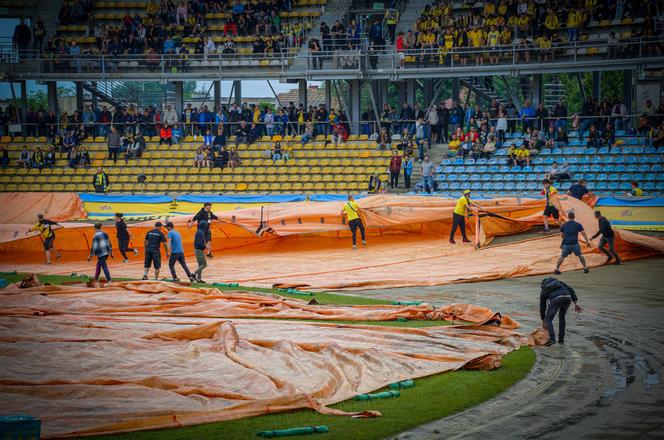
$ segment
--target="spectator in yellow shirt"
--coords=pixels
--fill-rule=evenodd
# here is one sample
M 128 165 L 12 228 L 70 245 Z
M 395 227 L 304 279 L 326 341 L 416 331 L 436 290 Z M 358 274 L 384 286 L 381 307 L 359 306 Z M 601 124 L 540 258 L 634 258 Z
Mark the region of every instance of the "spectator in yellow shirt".
M 526 148 L 526 144 L 524 142 L 519 148 L 514 151 L 514 158 L 513 165 L 516 166 L 521 166 L 521 167 L 530 165 L 530 151 Z
M 581 17 L 579 12 L 571 9 L 568 14 L 567 21 L 568 35 L 568 39 L 570 43 L 578 40 L 578 36 L 580 24 Z
M 559 26 L 559 22 L 558 18 L 553 9 L 549 9 L 548 13 L 545 19 L 544 25 L 547 30 L 547 34 L 550 38 L 553 33 Z
M 457 138 L 456 134 L 453 134 L 451 139 L 449 143 L 448 144 L 448 148 L 451 152 L 456 153 L 456 152 L 459 148 L 461 144 L 460 140 Z
M 538 53 L 539 61 L 542 62 L 552 61 L 552 41 L 547 37 L 549 36 L 545 35 L 536 40 L 539 48 Z
M 489 60 L 491 64 L 498 64 L 500 53 L 498 48 L 500 41 L 500 32 L 497 30 L 495 25 L 493 25 L 487 35 L 486 45 L 490 48 L 489 56 Z

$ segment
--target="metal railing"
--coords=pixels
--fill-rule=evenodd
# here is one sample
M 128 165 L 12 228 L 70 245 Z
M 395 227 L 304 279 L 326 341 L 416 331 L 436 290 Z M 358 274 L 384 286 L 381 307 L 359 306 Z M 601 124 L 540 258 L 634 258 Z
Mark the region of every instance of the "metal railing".
M 220 75 L 236 68 L 253 69 L 261 67 L 284 74 L 297 58 L 305 57 L 309 71 L 322 70 L 329 73 L 349 71 L 360 72 L 384 71 L 395 72 L 411 69 L 434 69 L 438 71 L 468 70 L 479 62 L 489 72 L 492 67 L 507 68 L 526 66 L 530 64 L 560 64 L 571 65 L 585 61 L 610 60 L 635 60 L 664 59 L 664 37 L 626 39 L 610 45 L 604 40 L 558 44 L 550 48 L 541 48 L 531 44 L 515 44 L 490 47 L 413 49 L 397 52 L 394 46 L 367 46 L 363 44 L 356 48 L 346 50 L 338 47 L 333 50 L 317 52 L 305 51 L 298 53 L 299 48 L 290 48 L 277 53 L 238 54 L 234 53 L 194 54 L 87 54 L 75 55 L 45 54 L 33 50 L 17 51 L 14 47 L 0 46 L 0 61 L 5 72 L 36 76 L 44 75 L 51 76 L 66 73 L 101 75 L 100 81 L 106 76 L 119 77 L 124 73 L 158 74 L 162 76 L 182 73 L 203 72 Z

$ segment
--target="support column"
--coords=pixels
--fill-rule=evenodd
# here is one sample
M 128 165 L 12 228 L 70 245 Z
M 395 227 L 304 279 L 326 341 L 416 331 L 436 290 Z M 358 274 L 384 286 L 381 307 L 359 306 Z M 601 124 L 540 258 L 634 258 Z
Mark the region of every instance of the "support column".
M 76 110 L 82 111 L 84 108 L 83 83 L 81 82 L 77 82 L 75 83 L 76 103 Z
M 326 80 L 325 83 L 325 100 L 326 108 L 328 111 L 331 109 L 332 97 L 332 88 L 333 88 L 331 80 Z
M 214 106 L 215 110 L 218 110 L 221 106 L 221 85 L 220 81 L 215 81 L 213 82 L 213 86 Z
M 634 92 L 633 80 L 634 76 L 632 70 L 625 70 L 623 73 L 623 102 L 626 107 L 629 114 L 633 112 L 632 104 L 633 100 Z
M 241 105 L 242 101 L 242 94 L 241 81 L 234 81 L 233 83 L 234 91 L 234 95 L 235 103 L 239 106 Z
M 434 80 L 432 79 L 425 79 L 424 82 L 424 107 L 427 108 L 431 105 L 432 101 L 434 98 Z
M 455 102 L 459 102 L 460 92 L 460 86 L 459 79 L 457 78 L 452 78 L 452 87 L 451 85 L 452 93 L 452 98 Z
M 405 81 L 401 81 L 397 83 L 396 82 L 399 96 L 399 102 L 398 109 L 400 109 L 402 104 L 407 101 L 406 87 L 406 83 Z
M 406 100 L 405 100 L 412 108 L 416 102 L 416 80 L 414 79 L 409 79 L 407 80 L 406 81 Z
M 20 80 L 20 87 L 21 107 L 20 111 L 21 113 L 22 135 L 25 136 L 26 134 L 26 118 L 28 109 L 27 108 L 27 89 L 26 80 Z
M 175 110 L 178 115 L 182 114 L 183 109 L 184 105 L 183 86 L 183 81 L 178 81 L 174 83 L 175 89 L 175 98 L 174 96 L 175 104 Z
M 378 87 L 380 98 L 379 103 L 380 101 L 379 108 L 382 113 L 383 107 L 389 100 L 389 92 L 388 94 L 389 86 L 389 80 L 379 80 L 378 83 Z
M 93 110 L 95 107 L 96 109 L 96 107 L 98 103 L 98 97 L 93 94 L 91 94 L 91 101 Z M 98 82 L 95 81 L 91 82 L 92 87 L 97 88 L 97 83 Z
M 49 111 L 54 111 L 56 115 L 59 114 L 58 104 L 57 87 L 57 81 L 51 81 L 47 83 L 47 103 Z
M 306 79 L 302 79 L 298 81 L 298 100 L 303 106 L 305 110 L 308 109 L 308 100 L 307 81 Z M 325 88 L 325 93 L 327 97 L 329 90 L 329 85 L 326 81 Z
M 542 74 L 534 74 L 532 82 L 532 104 L 536 106 L 543 100 L 543 93 Z
M 592 73 L 592 98 L 598 101 L 602 98 L 600 96 L 601 94 L 601 72 L 599 71 L 595 71 L 593 72 Z
M 361 114 L 361 110 L 360 106 L 361 102 L 360 89 L 360 80 L 349 80 L 348 83 L 349 96 L 349 100 L 348 104 L 350 110 L 349 119 L 351 123 L 351 131 L 356 134 L 359 133 L 359 121 Z

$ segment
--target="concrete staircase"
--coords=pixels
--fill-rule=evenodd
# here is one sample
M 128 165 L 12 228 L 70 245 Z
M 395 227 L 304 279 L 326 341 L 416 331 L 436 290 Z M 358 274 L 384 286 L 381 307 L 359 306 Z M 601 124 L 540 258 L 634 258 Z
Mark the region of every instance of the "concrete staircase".
M 409 0 L 404 10 L 401 14 L 398 21 L 396 29 L 396 33 L 402 32 L 406 33 L 409 29 L 414 31 L 415 22 L 420 15 L 422 10 L 432 2 L 429 0 Z
M 440 143 L 440 144 L 433 144 L 429 151 L 425 150 L 425 154 L 429 154 L 433 163 L 437 166 L 442 162 L 442 160 L 448 157 L 448 151 L 447 144 Z M 421 167 L 421 163 L 417 161 L 417 152 L 414 153 L 416 157 L 413 164 L 413 170 L 411 178 L 411 191 L 418 182 L 421 182 L 422 178 Z M 389 181 L 385 183 L 389 192 L 398 193 L 406 193 L 403 178 L 403 172 L 402 170 L 399 180 L 399 188 L 393 191 L 389 189 Z

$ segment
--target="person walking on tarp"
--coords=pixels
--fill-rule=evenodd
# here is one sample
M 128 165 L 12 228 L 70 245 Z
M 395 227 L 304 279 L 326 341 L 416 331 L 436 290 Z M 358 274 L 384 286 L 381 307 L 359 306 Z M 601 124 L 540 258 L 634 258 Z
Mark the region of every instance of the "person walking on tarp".
M 57 250 L 53 249 L 55 240 L 55 234 L 52 226 L 62 227 L 58 223 L 47 219 L 42 214 L 38 214 L 38 222 L 30 230 L 25 233 L 27 234 L 33 231 L 39 231 L 41 237 L 46 258 L 46 264 L 51 264 L 51 249 L 55 253 L 56 259 L 60 259 L 61 255 Z
M 558 343 L 564 344 L 565 334 L 565 316 L 570 305 L 574 301 L 576 313 L 580 313 L 583 309 L 578 304 L 578 299 L 574 289 L 563 282 L 551 277 L 542 280 L 541 284 L 540 303 L 540 314 L 542 321 L 542 326 L 548 331 L 549 337 L 545 345 L 550 346 L 555 344 L 556 340 L 553 325 L 553 319 L 558 313 L 559 325 Z
M 357 229 L 361 230 L 360 231 L 362 243 L 365 247 L 367 244 L 365 234 L 365 229 L 360 214 L 360 209 L 353 196 L 349 194 L 347 201 L 344 205 L 341 214 L 346 216 L 348 225 L 352 234 L 352 240 L 353 250 L 357 250 L 356 237 Z
M 167 258 L 169 255 L 169 250 L 166 238 L 161 229 L 163 226 L 161 222 L 155 222 L 155 228 L 151 230 L 146 234 L 144 244 L 145 255 L 144 264 L 144 273 L 143 280 L 148 280 L 148 274 L 151 266 L 154 266 L 155 272 L 155 280 L 158 280 L 161 263 L 161 245 L 163 242 Z
M 458 199 L 455 207 L 453 211 L 453 222 L 449 242 L 453 244 L 456 243 L 454 238 L 457 228 L 460 229 L 464 243 L 470 242 L 466 236 L 465 225 L 465 219 L 468 213 L 468 208 L 475 213 L 477 210 L 476 205 L 470 201 L 471 190 L 465 190 L 462 196 Z
M 94 280 L 96 284 L 99 279 L 101 271 L 103 271 L 107 281 L 106 284 L 110 284 L 112 280 L 107 263 L 108 257 L 113 258 L 112 246 L 108 234 L 102 230 L 102 222 L 97 222 L 94 226 L 95 230 L 88 260 L 89 262 L 94 255 L 97 259 Z
M 195 282 L 196 280 L 190 271 L 186 263 L 182 241 L 180 233 L 174 229 L 174 224 L 171 222 L 166 222 L 166 228 L 168 231 L 167 238 L 168 242 L 167 245 L 171 252 L 169 259 L 169 268 L 174 282 L 179 282 L 175 269 L 175 263 L 179 262 L 191 282 Z
M 543 189 L 541 194 L 545 195 L 546 201 L 545 208 L 543 214 L 544 232 L 546 233 L 550 231 L 549 224 L 549 217 L 553 217 L 557 222 L 559 219 L 559 212 L 558 208 L 554 204 L 552 198 L 553 195 L 558 193 L 557 189 L 551 185 L 551 181 L 546 178 L 543 182 Z
M 599 243 L 598 247 L 600 251 L 607 255 L 606 265 L 613 259 L 617 260 L 614 264 L 621 265 L 621 260 L 614 247 L 615 243 L 615 234 L 609 221 L 602 215 L 600 211 L 595 211 L 595 216 L 598 220 L 599 226 L 598 232 L 592 236 L 592 240 L 596 238 L 600 235 L 602 236 Z M 608 245 L 608 252 L 604 247 Z
M 575 214 L 573 210 L 568 213 L 568 221 L 563 224 L 560 228 L 560 231 L 562 239 L 561 247 L 562 251 L 556 265 L 555 273 L 560 274 L 560 267 L 566 257 L 573 253 L 578 257 L 584 268 L 584 274 L 589 272 L 586 261 L 582 254 L 580 244 L 579 246 L 578 234 L 581 233 L 588 247 L 591 246 L 587 235 L 582 225 L 575 221 Z
M 211 252 L 212 246 L 212 239 L 211 235 L 210 224 L 212 220 L 218 220 L 218 218 L 215 214 L 211 212 L 211 203 L 208 202 L 204 204 L 203 208 L 191 219 L 188 222 L 187 227 L 191 228 L 194 222 L 206 221 L 208 223 L 206 231 L 207 257 L 212 258 L 213 256 Z
M 124 220 L 122 213 L 115 213 L 116 236 L 119 250 L 123 258 L 123 262 L 126 263 L 128 262 L 128 257 L 126 252 L 130 251 L 134 253 L 134 255 L 138 255 L 138 250 L 134 248 L 129 248 L 130 239 L 134 238 L 132 234 L 128 231 L 127 225 Z
M 198 266 L 194 273 L 194 281 L 200 283 L 205 283 L 202 279 L 202 272 L 207 266 L 206 255 L 209 251 L 209 243 L 207 240 L 209 223 L 205 220 L 199 220 L 194 239 L 194 251 Z

